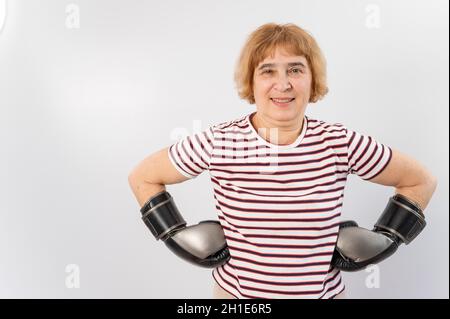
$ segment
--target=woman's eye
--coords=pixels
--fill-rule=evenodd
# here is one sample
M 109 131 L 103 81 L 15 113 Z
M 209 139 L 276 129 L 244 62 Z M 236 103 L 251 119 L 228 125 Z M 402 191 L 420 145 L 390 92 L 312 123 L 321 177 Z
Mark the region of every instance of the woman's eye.
M 296 74 L 302 73 L 302 70 L 297 68 L 293 68 L 295 69 L 291 69 L 290 72 Z
M 272 70 L 265 70 L 264 69 L 263 74 L 267 74 L 265 73 L 269 74 L 272 73 Z

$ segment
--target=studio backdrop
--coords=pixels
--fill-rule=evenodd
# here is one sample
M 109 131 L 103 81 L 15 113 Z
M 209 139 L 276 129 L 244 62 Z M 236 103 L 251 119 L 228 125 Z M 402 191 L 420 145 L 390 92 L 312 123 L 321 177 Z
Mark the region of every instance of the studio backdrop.
M 419 238 L 376 267 L 354 273 L 342 273 L 348 298 L 449 298 L 449 292 L 449 222 L 448 169 L 449 159 L 448 0 L 367 0 L 194 1 L 46 0 L 42 1 L 0 0 L 0 298 L 211 298 L 213 282 L 211 270 L 193 266 L 178 258 L 153 237 L 140 218 L 139 206 L 128 185 L 128 173 L 145 157 L 211 125 L 238 118 L 254 111 L 256 107 L 238 98 L 232 75 L 240 50 L 249 34 L 259 26 L 268 22 L 297 24 L 315 37 L 327 60 L 329 94 L 322 100 L 308 106 L 305 115 L 328 122 L 344 124 L 418 160 L 438 179 L 438 187 L 425 213 L 428 225 Z M 346 185 L 342 219 L 353 219 L 370 229 L 395 189 L 363 181 L 353 174 Z M 184 183 L 167 186 L 189 224 L 217 218 L 210 175 L 206 172 Z

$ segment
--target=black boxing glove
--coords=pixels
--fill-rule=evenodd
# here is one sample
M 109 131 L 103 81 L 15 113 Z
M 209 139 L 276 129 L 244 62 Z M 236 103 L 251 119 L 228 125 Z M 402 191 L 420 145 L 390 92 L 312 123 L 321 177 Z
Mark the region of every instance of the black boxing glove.
M 352 221 L 346 221 L 340 224 L 339 233 L 337 242 L 331 263 L 334 267 L 344 271 L 357 271 L 362 269 L 371 264 L 377 264 L 392 255 L 402 243 L 408 244 L 417 237 L 419 233 L 423 230 L 426 224 L 424 215 L 420 206 L 399 193 L 391 197 L 385 209 L 375 225 L 372 231 L 358 226 L 356 222 Z
M 225 263 L 229 260 L 230 256 L 222 227 L 218 221 L 203 221 L 196 225 L 186 226 L 186 222 L 181 215 L 175 204 L 171 195 L 167 192 L 163 191 L 150 198 L 141 208 L 142 218 L 144 222 L 157 240 L 161 239 L 171 251 L 181 258 L 195 265 L 208 268 L 215 268 Z

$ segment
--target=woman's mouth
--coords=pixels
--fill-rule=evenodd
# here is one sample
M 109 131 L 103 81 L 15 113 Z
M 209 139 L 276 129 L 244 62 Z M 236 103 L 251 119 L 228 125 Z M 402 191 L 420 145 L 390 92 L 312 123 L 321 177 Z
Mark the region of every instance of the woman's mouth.
M 271 98 L 272 103 L 278 106 L 283 107 L 289 106 L 291 102 L 295 100 L 295 98 Z

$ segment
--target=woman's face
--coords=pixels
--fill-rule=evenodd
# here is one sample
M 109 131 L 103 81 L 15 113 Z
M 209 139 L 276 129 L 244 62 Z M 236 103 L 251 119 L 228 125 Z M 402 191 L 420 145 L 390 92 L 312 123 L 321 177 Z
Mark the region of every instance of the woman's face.
M 306 107 L 309 102 L 312 78 L 311 72 L 307 61 L 304 56 L 297 56 L 288 54 L 285 50 L 276 49 L 273 57 L 266 57 L 256 68 L 254 74 L 254 82 L 253 91 L 258 113 L 269 120 L 278 123 L 282 121 L 293 121 L 303 117 Z

